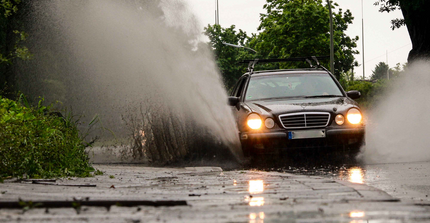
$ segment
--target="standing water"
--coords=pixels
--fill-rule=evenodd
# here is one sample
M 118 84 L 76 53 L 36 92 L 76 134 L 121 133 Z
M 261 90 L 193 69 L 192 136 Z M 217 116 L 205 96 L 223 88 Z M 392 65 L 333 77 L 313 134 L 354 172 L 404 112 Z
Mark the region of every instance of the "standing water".
M 71 109 L 73 114 L 81 116 L 82 128 L 96 115 L 99 117 L 98 130 L 94 135 L 100 136 L 100 141 L 108 146 L 118 141 L 128 144 L 126 151 L 135 158 L 161 163 L 174 162 L 183 159 L 210 159 L 219 156 L 241 157 L 234 119 L 228 106 L 226 92 L 208 46 L 197 41 L 200 36 L 197 22 L 182 1 L 136 0 L 50 0 L 42 0 L 33 2 L 29 24 L 30 49 L 35 55 L 34 60 L 20 64 L 16 70 L 20 74 L 21 86 L 29 94 L 43 95 L 47 101 L 59 100 L 65 108 Z

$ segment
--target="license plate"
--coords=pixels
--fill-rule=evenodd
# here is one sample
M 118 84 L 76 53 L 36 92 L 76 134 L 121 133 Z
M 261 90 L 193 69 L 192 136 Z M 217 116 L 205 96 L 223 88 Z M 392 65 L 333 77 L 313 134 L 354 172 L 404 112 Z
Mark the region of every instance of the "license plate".
M 300 139 L 317 138 L 322 138 L 326 137 L 326 134 L 325 130 L 302 130 L 298 131 L 289 131 L 288 134 L 288 139 Z

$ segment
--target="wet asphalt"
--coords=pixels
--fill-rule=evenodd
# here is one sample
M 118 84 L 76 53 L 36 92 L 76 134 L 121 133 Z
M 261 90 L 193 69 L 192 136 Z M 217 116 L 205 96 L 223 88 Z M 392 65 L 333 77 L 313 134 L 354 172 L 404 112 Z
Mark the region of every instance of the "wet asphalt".
M 253 161 L 246 167 L 240 169 L 224 170 L 219 167 L 194 167 L 158 168 L 139 165 L 94 165 L 105 174 L 89 178 L 57 179 L 51 182 L 39 182 L 10 180 L 0 185 L 0 204 L 10 204 L 22 200 L 20 208 L 0 208 L 0 222 L 251 222 L 412 222 L 430 222 L 430 205 L 424 201 L 416 202 L 410 199 L 399 199 L 391 194 L 366 184 L 371 182 L 382 186 L 384 180 L 390 177 L 386 169 L 404 169 L 400 166 L 393 167 L 381 166 L 369 167 L 350 162 L 344 157 L 338 159 L 345 164 L 332 163 L 325 166 L 326 162 L 312 164 L 312 157 L 305 156 L 301 163 L 285 163 L 288 159 L 275 163 L 273 159 Z M 56 207 L 48 206 L 53 203 L 58 202 Z M 264 166 L 266 162 L 273 167 Z M 73 207 L 66 207 L 67 202 Z M 323 157 L 315 157 L 322 160 Z

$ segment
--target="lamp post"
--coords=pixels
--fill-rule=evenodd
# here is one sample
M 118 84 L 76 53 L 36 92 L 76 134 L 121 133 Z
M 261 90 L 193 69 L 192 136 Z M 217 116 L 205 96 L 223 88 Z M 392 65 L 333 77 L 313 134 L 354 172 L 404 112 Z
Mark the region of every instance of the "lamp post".
M 363 4 L 363 0 L 361 0 L 362 12 L 362 58 L 363 62 L 362 60 L 363 72 L 363 81 L 365 78 L 365 64 L 364 57 L 365 59 L 364 52 L 365 54 L 364 48 L 365 50 L 364 45 L 364 19 Z
M 330 69 L 332 74 L 334 74 L 334 50 L 333 27 L 333 20 L 332 9 L 330 0 L 327 0 L 327 4 L 329 8 L 330 20 Z M 339 78 L 336 74 L 337 79 L 339 79 Z
M 253 49 L 248 47 L 247 47 L 233 44 L 224 42 L 222 42 L 223 44 L 229 46 L 239 48 L 243 48 L 251 51 L 255 53 L 256 53 L 258 52 Z
M 215 0 L 215 25 L 219 25 L 219 7 L 218 0 Z

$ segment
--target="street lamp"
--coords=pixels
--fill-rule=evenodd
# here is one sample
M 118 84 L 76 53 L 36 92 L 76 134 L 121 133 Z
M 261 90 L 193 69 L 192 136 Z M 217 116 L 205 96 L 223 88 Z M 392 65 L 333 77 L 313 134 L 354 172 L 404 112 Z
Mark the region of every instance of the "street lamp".
M 218 0 L 215 0 L 215 25 L 219 25 L 219 7 Z
M 364 45 L 365 44 L 364 37 L 364 17 L 363 4 L 363 0 L 361 1 L 362 11 L 362 56 L 363 62 L 362 60 L 363 70 L 363 81 L 365 78 L 365 60 L 364 62 L 365 57 L 364 52 L 365 54 L 364 48 L 365 50 Z
M 243 48 L 251 51 L 255 53 L 256 53 L 258 52 L 253 49 L 248 47 L 247 47 L 233 44 L 224 42 L 222 42 L 223 44 L 229 46 L 239 48 Z
M 332 74 L 334 74 L 334 48 L 333 31 L 333 20 L 332 9 L 331 5 L 330 0 L 327 0 L 327 4 L 329 8 L 330 20 L 330 68 Z M 340 78 L 336 76 L 338 80 Z

